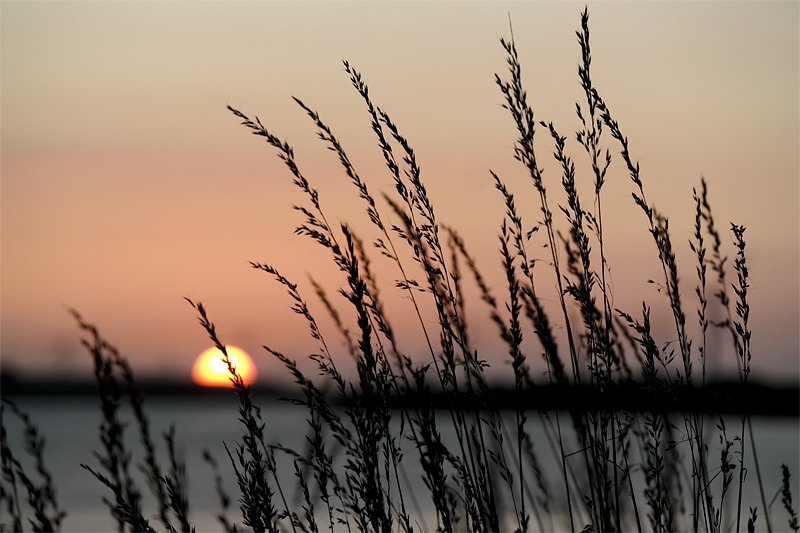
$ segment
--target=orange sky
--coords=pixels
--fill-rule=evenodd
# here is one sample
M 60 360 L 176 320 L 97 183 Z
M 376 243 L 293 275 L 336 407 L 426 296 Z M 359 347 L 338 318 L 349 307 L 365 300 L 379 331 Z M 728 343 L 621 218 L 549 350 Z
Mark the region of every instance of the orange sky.
M 504 208 L 487 171 L 497 171 L 512 187 L 530 226 L 540 216 L 529 182 L 513 157 L 514 129 L 493 76 L 505 70 L 505 58 L 498 38 L 507 36 L 510 13 L 531 104 L 541 120 L 554 121 L 581 166 L 586 158 L 575 141 L 579 50 L 575 36 L 583 3 L 559 2 L 15 2 L 0 2 L 2 108 L 0 345 L 3 369 L 88 376 L 91 361 L 78 345 L 79 332 L 65 309 L 74 306 L 129 357 L 138 373 L 188 376 L 193 361 L 209 344 L 184 296 L 206 304 L 223 340 L 253 354 L 262 379 L 286 379 L 261 347 L 264 343 L 300 360 L 315 347 L 301 318 L 290 312 L 291 299 L 267 274 L 251 269 L 247 261 L 269 262 L 298 283 L 321 322 L 325 314 L 306 278 L 310 273 L 333 295 L 342 282 L 328 257 L 311 240 L 291 234 L 301 220 L 291 205 L 306 202 L 272 149 L 246 131 L 226 109 L 228 104 L 254 116 L 293 145 L 305 175 L 319 188 L 330 218 L 353 223 L 366 239 L 373 237 L 361 205 L 332 153 L 316 139 L 314 126 L 290 98 L 295 95 L 317 110 L 334 131 L 374 193 L 392 190 L 363 105 L 341 66 L 346 59 L 363 73 L 375 102 L 389 112 L 414 147 L 440 221 L 458 228 L 500 297 L 503 281 L 496 249 Z M 692 189 L 705 175 L 718 224 L 724 231 L 730 221 L 745 225 L 752 279 L 754 374 L 793 380 L 798 375 L 799 242 L 799 4 L 795 2 L 590 2 L 594 80 L 631 142 L 650 199 L 668 216 L 681 266 L 687 316 L 694 321 L 694 260 L 688 245 L 693 225 Z M 632 185 L 618 156 L 603 194 L 615 305 L 636 313 L 645 298 L 654 305 L 654 317 L 667 318 L 665 300 L 646 280 L 658 277 L 657 258 L 641 212 L 630 199 Z M 501 371 L 509 371 L 497 351 L 497 336 L 476 297 L 471 326 L 476 349 Z M 375 260 L 398 329 L 411 309 L 391 283 L 396 274 Z M 554 205 L 562 200 L 548 136 L 542 130 L 537 140 Z M 409 353 L 420 348 L 412 324 L 404 337 Z M 585 172 L 579 184 L 589 206 L 591 187 Z M 538 371 L 537 348 L 531 343 L 529 354 Z M 609 137 L 605 143 L 616 156 L 619 148 Z M 672 339 L 666 328 L 658 341 Z

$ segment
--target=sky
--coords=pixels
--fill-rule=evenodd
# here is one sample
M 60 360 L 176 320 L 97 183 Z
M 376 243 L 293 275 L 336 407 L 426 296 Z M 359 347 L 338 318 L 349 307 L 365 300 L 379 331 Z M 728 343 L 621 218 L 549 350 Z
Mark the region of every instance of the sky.
M 517 134 L 493 75 L 507 72 L 500 37 L 509 38 L 511 20 L 531 106 L 538 119 L 556 124 L 579 168 L 578 186 L 588 207 L 594 208 L 586 155 L 576 141 L 575 103 L 584 101 L 577 74 L 580 52 L 576 37 L 583 2 L 56 2 L 0 1 L 0 364 L 28 376 L 90 377 L 92 363 L 80 344 L 80 333 L 67 309 L 75 308 L 130 360 L 138 376 L 188 378 L 194 360 L 210 343 L 186 297 L 205 304 L 222 340 L 252 354 L 262 380 L 283 383 L 290 378 L 262 348 L 264 344 L 304 363 L 317 347 L 283 287 L 248 262 L 269 263 L 297 283 L 338 357 L 349 358 L 309 281 L 311 276 L 325 288 L 346 320 L 353 316 L 335 292 L 344 282 L 327 253 L 309 239 L 292 233 L 303 219 L 291 206 L 308 204 L 272 148 L 246 130 L 225 106 L 259 117 L 271 132 L 293 145 L 301 169 L 317 189 L 329 220 L 351 224 L 367 242 L 376 237 L 353 187 L 292 96 L 314 108 L 335 133 L 375 196 L 393 191 L 364 106 L 341 66 L 345 59 L 362 73 L 375 103 L 387 111 L 414 148 L 439 221 L 458 230 L 500 299 L 504 291 L 497 239 L 505 208 L 488 172 L 495 171 L 509 184 L 529 228 L 541 218 L 535 192 L 512 153 Z M 694 225 L 693 190 L 704 176 L 726 255 L 733 257 L 729 222 L 746 226 L 754 376 L 775 381 L 797 381 L 800 355 L 800 110 L 800 5 L 796 2 L 589 2 L 594 82 L 629 140 L 649 199 L 668 217 L 679 264 L 686 315 L 696 335 L 695 259 L 689 247 Z M 614 156 L 602 201 L 613 305 L 638 315 L 644 299 L 651 305 L 659 344 L 674 340 L 667 301 L 659 288 L 658 258 L 643 214 L 630 198 L 633 188 L 615 141 L 606 135 L 602 143 Z M 425 352 L 407 298 L 393 286 L 398 273 L 376 255 L 374 264 L 392 320 L 408 353 Z M 474 347 L 498 375 L 511 371 L 487 310 L 473 290 L 468 317 Z M 541 129 L 535 140 L 553 207 L 564 201 L 551 138 Z M 729 338 L 714 330 L 709 335 L 709 375 L 736 376 Z M 564 330 L 540 235 L 530 241 L 556 329 Z M 534 373 L 544 370 L 531 332 L 525 346 Z M 435 316 L 425 307 L 424 318 L 434 325 Z

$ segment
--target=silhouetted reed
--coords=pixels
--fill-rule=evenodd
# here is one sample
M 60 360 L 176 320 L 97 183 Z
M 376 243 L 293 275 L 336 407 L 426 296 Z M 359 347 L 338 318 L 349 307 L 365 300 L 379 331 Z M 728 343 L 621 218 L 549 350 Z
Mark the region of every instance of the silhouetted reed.
M 85 464 L 80 464 L 112 492 L 113 498 L 103 498 L 120 531 L 155 531 L 143 514 L 142 507 L 142 492 L 131 471 L 132 452 L 125 439 L 126 423 L 121 412 L 126 397 L 132 409 L 135 423 L 139 431 L 139 438 L 144 450 L 144 458 L 138 469 L 145 475 L 147 485 L 158 506 L 158 517 L 167 530 L 176 531 L 169 514 L 173 514 L 183 532 L 194 531 L 188 521 L 188 502 L 185 491 L 185 466 L 176 458 L 174 444 L 174 429 L 164 434 L 170 466 L 168 475 L 164 474 L 156 455 L 156 445 L 151 437 L 149 421 L 144 410 L 144 399 L 134 377 L 133 371 L 127 361 L 116 348 L 103 338 L 95 326 L 85 321 L 77 311 L 70 310 L 81 330 L 88 336 L 80 341 L 93 357 L 101 409 L 103 416 L 99 430 L 103 453 L 93 453 L 100 465 L 100 470 Z
M 56 491 L 51 474 L 45 463 L 44 456 L 45 440 L 27 414 L 22 411 L 10 400 L 3 398 L 0 408 L 0 460 L 2 467 L 2 483 L 0 493 L 0 509 L 5 517 L 0 527 L 4 532 L 8 527 L 12 531 L 22 531 L 24 526 L 30 526 L 33 531 L 59 531 L 66 512 L 60 509 L 57 500 Z M 5 423 L 3 423 L 7 408 L 22 421 L 24 430 L 24 444 L 26 453 L 30 455 L 34 462 L 33 467 L 39 480 L 28 473 L 20 460 L 14 454 L 8 443 Z M 25 501 L 28 505 L 32 515 L 23 520 Z M 24 487 L 27 496 L 23 501 L 19 490 Z

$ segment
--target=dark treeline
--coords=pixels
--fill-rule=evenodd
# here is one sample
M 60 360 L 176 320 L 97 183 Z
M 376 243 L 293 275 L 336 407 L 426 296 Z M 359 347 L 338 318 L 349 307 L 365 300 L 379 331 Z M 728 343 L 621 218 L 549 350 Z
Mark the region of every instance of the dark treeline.
M 757 415 L 799 417 L 800 413 L 800 386 L 773 386 L 751 382 L 745 386 L 738 382 L 715 382 L 702 387 L 666 388 L 649 387 L 639 382 L 631 381 L 613 384 L 600 391 L 596 387 L 575 385 L 565 386 L 545 384 L 523 391 L 516 391 L 511 387 L 493 387 L 479 395 L 463 395 L 459 399 L 464 408 L 515 409 L 519 407 L 537 410 L 585 410 L 606 409 L 624 411 L 690 412 L 716 414 L 736 414 L 744 412 Z M 3 397 L 81 395 L 92 396 L 97 394 L 97 384 L 92 381 L 67 381 L 56 379 L 25 380 L 4 372 L 0 381 Z M 188 395 L 210 397 L 235 397 L 232 389 L 203 387 L 189 382 L 145 379 L 140 381 L 141 390 L 149 396 L 175 396 Z M 438 408 L 449 408 L 453 406 L 452 401 L 447 395 L 434 391 L 390 398 L 390 404 L 395 407 L 417 407 L 423 404 Z M 263 385 L 252 385 L 252 394 L 262 400 L 292 398 L 297 394 L 292 389 Z M 335 404 L 337 399 L 334 395 L 330 400 Z

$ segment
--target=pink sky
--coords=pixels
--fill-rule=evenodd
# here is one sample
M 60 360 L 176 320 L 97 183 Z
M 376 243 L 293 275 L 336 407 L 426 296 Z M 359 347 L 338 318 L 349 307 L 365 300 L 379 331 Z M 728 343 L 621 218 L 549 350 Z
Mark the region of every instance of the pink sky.
M 512 188 L 530 227 L 540 216 L 531 185 L 513 156 L 515 133 L 493 73 L 505 74 L 505 58 L 498 38 L 507 36 L 510 13 L 530 100 L 538 119 L 555 122 L 582 171 L 587 159 L 575 140 L 579 50 L 575 35 L 584 3 L 507 2 L 1 2 L 2 115 L 0 352 L 3 369 L 90 376 L 90 361 L 79 345 L 79 332 L 65 309 L 75 307 L 130 359 L 138 374 L 188 376 L 194 360 L 209 344 L 184 296 L 206 304 L 223 340 L 252 354 L 262 379 L 284 380 L 286 375 L 260 347 L 265 344 L 301 361 L 315 347 L 301 318 L 291 312 L 291 299 L 268 275 L 250 268 L 248 261 L 268 262 L 297 282 L 335 347 L 342 346 L 306 278 L 311 275 L 333 295 L 342 282 L 328 256 L 307 238 L 292 235 L 301 218 L 290 206 L 307 203 L 270 146 L 249 134 L 225 108 L 229 104 L 262 120 L 272 132 L 293 145 L 303 171 L 319 190 L 330 218 L 352 223 L 366 240 L 375 237 L 361 205 L 332 153 L 316 137 L 314 126 L 290 98 L 295 95 L 317 110 L 334 131 L 374 193 L 392 190 L 391 178 L 382 163 L 364 106 L 341 67 L 346 59 L 363 73 L 375 102 L 392 116 L 414 147 L 440 222 L 458 228 L 499 297 L 503 289 L 497 238 L 504 208 L 488 172 L 494 169 Z M 730 221 L 747 226 L 755 375 L 794 381 L 798 375 L 800 316 L 799 122 L 799 4 L 795 2 L 590 2 L 594 81 L 630 140 L 632 156 L 640 162 L 647 195 L 668 217 L 681 269 L 687 318 L 694 327 L 694 258 L 688 246 L 694 224 L 692 190 L 704 175 L 729 256 L 734 254 L 727 230 Z M 658 319 L 668 319 L 666 300 L 647 279 L 660 279 L 655 251 L 643 215 L 629 197 L 633 187 L 611 137 L 604 144 L 615 154 L 603 199 L 615 306 L 637 313 L 646 298 Z M 421 348 L 408 303 L 392 285 L 396 272 L 375 257 L 384 295 L 410 354 Z M 475 348 L 500 371 L 509 372 L 484 306 L 474 297 L 470 319 Z M 549 138 L 542 129 L 537 140 L 553 206 L 563 200 Z M 731 371 L 732 356 L 726 343 L 716 369 Z M 578 183 L 590 207 L 591 182 L 584 171 Z M 542 370 L 533 341 L 527 350 L 537 372 Z M 555 303 L 555 288 L 545 285 L 538 290 Z M 663 327 L 658 342 L 669 342 L 675 335 Z M 537 256 L 548 256 L 534 240 Z

